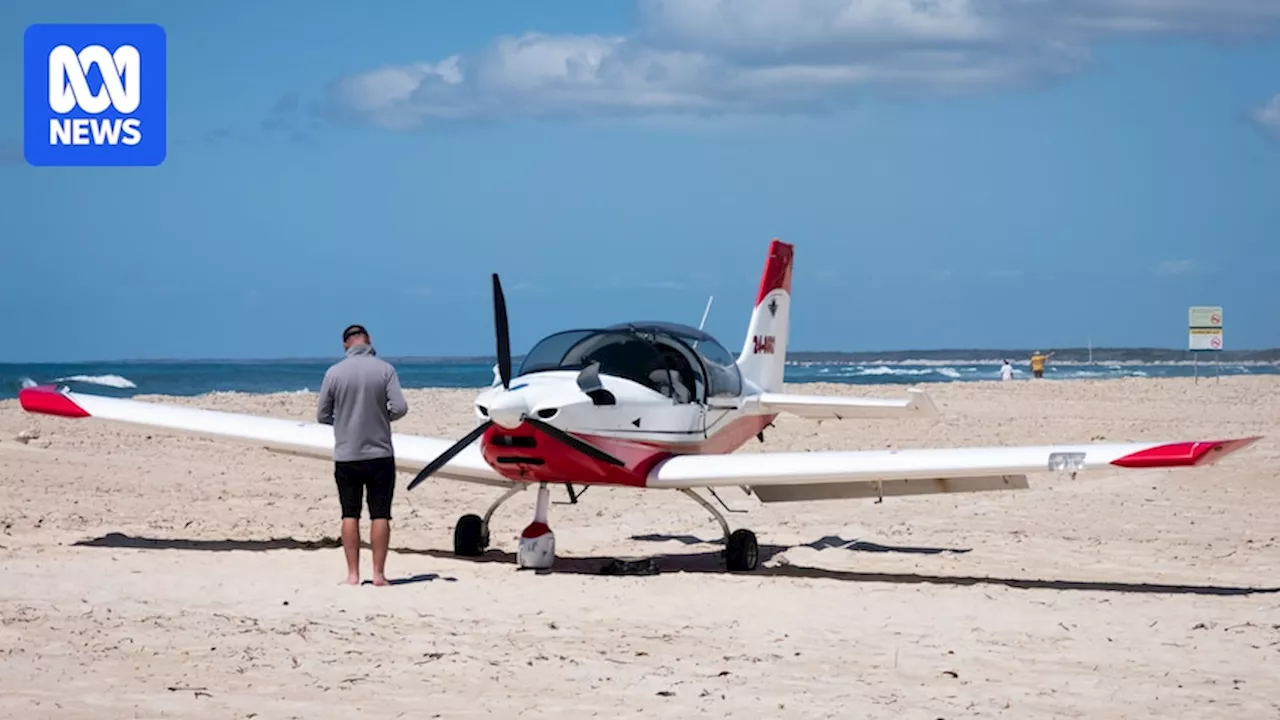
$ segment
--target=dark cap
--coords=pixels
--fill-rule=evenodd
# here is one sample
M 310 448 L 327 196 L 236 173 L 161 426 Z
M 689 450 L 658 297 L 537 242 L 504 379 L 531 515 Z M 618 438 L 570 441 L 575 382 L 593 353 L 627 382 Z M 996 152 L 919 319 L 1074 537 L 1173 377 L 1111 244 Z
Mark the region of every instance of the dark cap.
M 354 324 L 347 327 L 344 331 L 342 337 L 344 342 L 351 337 L 355 335 L 361 334 L 368 336 L 367 330 L 362 325 Z

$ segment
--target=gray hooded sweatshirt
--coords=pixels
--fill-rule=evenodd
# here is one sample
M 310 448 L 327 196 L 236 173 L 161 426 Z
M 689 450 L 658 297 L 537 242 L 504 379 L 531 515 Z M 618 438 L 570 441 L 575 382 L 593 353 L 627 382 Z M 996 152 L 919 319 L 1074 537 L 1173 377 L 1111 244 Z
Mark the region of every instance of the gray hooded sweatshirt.
M 377 357 L 372 345 L 358 344 L 348 349 L 344 359 L 330 367 L 324 377 L 318 400 L 317 421 L 334 427 L 334 460 L 338 462 L 394 457 L 390 423 L 407 415 L 408 406 L 400 387 L 397 373 L 391 364 Z

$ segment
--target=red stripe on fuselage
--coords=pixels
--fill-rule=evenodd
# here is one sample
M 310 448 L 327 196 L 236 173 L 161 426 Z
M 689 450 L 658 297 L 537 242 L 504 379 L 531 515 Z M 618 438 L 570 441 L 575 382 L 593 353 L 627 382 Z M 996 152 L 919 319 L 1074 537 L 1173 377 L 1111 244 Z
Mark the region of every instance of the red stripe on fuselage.
M 529 425 L 509 430 L 494 425 L 481 438 L 482 455 L 488 464 L 506 478 L 517 481 L 534 482 L 614 485 L 644 488 L 649 473 L 658 462 L 675 454 L 722 454 L 731 452 L 763 430 L 776 415 L 739 417 L 704 439 L 682 442 L 663 442 L 632 440 L 614 435 L 578 433 L 574 435 L 623 461 L 625 465 L 621 467 L 601 462 L 578 451 Z

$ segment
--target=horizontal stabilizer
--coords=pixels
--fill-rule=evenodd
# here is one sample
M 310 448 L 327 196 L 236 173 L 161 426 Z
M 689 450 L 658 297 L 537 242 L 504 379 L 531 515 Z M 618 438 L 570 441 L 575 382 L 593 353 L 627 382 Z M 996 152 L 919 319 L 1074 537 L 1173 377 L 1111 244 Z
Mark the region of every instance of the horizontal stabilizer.
M 856 482 L 848 483 L 758 486 L 752 489 L 761 502 L 768 503 L 843 499 L 859 499 L 932 494 L 1012 490 L 1029 488 L 1026 475 L 1004 475 L 997 476 L 891 480 L 880 482 Z
M 861 397 L 804 395 L 772 393 L 763 393 L 756 398 L 759 413 L 786 413 L 805 418 L 820 419 L 828 418 L 841 419 L 887 419 L 911 417 L 929 418 L 938 416 L 937 408 L 924 390 L 908 389 L 909 398 L 896 399 Z

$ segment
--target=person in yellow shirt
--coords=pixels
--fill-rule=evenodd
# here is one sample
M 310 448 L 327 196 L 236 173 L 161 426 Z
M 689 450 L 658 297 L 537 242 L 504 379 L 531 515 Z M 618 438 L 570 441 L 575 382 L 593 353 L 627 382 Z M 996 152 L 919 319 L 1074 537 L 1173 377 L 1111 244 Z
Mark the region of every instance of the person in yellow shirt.
M 1055 353 L 1042 354 L 1037 350 L 1032 356 L 1030 360 L 1031 367 L 1034 377 L 1039 378 L 1043 377 L 1044 368 L 1045 362 Z

